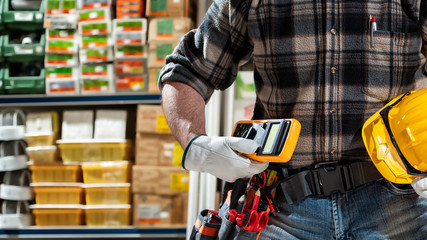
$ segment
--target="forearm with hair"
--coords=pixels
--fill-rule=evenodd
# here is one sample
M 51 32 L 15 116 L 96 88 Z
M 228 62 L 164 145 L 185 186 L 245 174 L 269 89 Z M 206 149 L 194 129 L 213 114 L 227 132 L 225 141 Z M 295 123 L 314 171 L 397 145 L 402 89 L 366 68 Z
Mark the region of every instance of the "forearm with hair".
M 205 127 L 205 102 L 202 96 L 198 92 L 188 85 L 178 82 L 165 82 L 165 83 L 162 89 L 162 105 L 165 116 L 171 130 L 176 139 L 184 149 L 192 138 L 201 134 L 206 134 Z

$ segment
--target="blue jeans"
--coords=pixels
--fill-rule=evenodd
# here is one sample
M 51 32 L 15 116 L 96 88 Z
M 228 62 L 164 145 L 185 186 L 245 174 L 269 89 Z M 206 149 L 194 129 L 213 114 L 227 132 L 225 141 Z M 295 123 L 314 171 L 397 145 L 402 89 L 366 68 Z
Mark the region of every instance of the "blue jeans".
M 420 197 L 411 189 L 400 190 L 386 180 L 381 180 L 364 185 L 346 194 L 334 193 L 329 197 L 323 198 L 309 197 L 299 202 L 289 205 L 277 198 L 277 202 L 280 212 L 276 216 L 270 215 L 269 225 L 262 231 L 259 239 L 263 240 L 268 239 L 304 239 L 311 240 L 352 239 L 356 240 L 363 239 L 372 240 L 397 239 L 410 240 L 427 239 L 427 199 Z

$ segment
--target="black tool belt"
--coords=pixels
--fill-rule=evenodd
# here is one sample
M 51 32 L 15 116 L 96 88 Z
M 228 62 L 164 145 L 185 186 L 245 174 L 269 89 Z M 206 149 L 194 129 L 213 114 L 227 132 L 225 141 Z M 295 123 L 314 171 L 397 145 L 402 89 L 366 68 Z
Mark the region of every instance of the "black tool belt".
M 354 162 L 347 164 L 339 164 L 335 163 L 331 164 L 321 164 L 312 169 L 304 170 L 291 174 L 276 182 L 282 191 L 285 199 L 289 204 L 300 201 L 309 196 L 314 196 L 321 197 L 328 196 L 335 192 L 340 192 L 345 193 L 365 184 L 383 178 L 375 167 L 372 162 Z

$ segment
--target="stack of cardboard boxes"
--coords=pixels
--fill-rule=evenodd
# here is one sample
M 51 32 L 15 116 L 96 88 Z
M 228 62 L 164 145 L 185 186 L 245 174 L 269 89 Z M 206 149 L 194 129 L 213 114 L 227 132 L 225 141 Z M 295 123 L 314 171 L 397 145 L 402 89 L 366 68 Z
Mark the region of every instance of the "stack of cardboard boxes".
M 194 7 L 191 5 L 189 0 L 147 0 L 146 17 L 149 18 L 148 47 L 149 45 L 148 53 L 149 83 L 149 92 L 154 93 L 158 93 L 157 82 L 160 70 L 164 65 L 166 56 L 172 53 L 172 52 L 178 44 L 181 37 L 193 28 L 192 15 Z
M 185 170 L 181 167 L 181 161 L 183 150 L 173 137 L 167 124 L 160 105 L 139 105 L 137 115 L 137 125 L 135 166 L 133 166 L 132 181 L 133 204 L 134 210 L 134 225 L 138 227 L 151 226 L 160 226 L 164 227 L 182 225 L 186 223 L 187 204 L 188 200 L 189 172 Z

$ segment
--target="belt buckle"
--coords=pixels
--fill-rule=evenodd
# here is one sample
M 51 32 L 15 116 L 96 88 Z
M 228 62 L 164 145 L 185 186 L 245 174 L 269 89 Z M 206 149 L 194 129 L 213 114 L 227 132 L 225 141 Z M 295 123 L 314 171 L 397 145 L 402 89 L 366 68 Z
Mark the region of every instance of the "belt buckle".
M 323 163 L 319 163 L 314 166 L 315 168 L 312 173 L 314 188 L 315 195 L 320 196 L 330 196 L 332 193 L 337 192 L 345 193 L 353 188 L 353 185 L 351 175 L 351 170 L 349 165 L 341 165 L 336 162 L 325 162 Z

